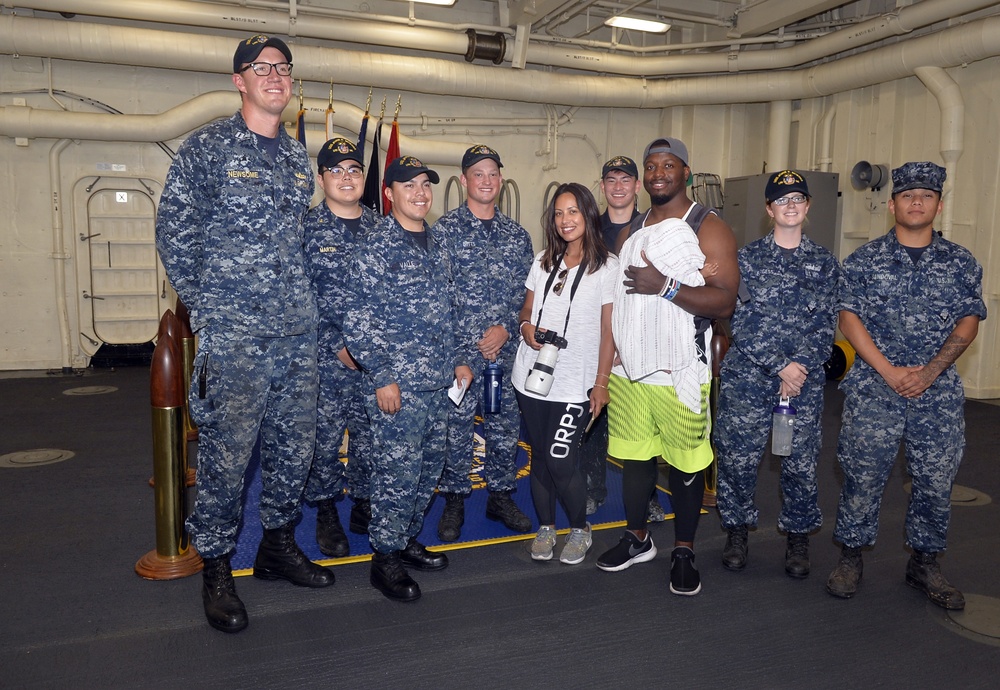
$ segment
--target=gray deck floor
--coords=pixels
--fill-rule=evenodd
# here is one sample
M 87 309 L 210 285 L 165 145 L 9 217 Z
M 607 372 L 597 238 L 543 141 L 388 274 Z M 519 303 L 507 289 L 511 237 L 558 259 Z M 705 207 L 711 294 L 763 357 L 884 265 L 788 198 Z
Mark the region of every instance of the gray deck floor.
M 725 538 L 714 511 L 703 517 L 696 544 L 704 591 L 692 598 L 672 596 L 666 586 L 672 523 L 652 527 L 661 556 L 618 574 L 600 572 L 594 564 L 598 554 L 618 541 L 617 530 L 596 532 L 593 549 L 580 567 L 530 561 L 525 541 L 454 551 L 447 571 L 416 575 L 425 596 L 416 604 L 391 603 L 369 586 L 366 562 L 336 566 L 337 585 L 317 592 L 243 577 L 236 585 L 250 612 L 250 627 L 238 636 L 215 632 L 203 621 L 199 577 L 169 582 L 147 582 L 134 574 L 135 560 L 154 547 L 153 493 L 146 483 L 152 470 L 147 373 L 141 367 L 97 371 L 83 377 L 40 376 L 0 378 L 0 453 L 57 447 L 77 454 L 68 461 L 36 467 L 0 468 L 0 518 L 4 533 L 0 570 L 0 688 L 208 687 L 253 688 L 325 687 L 502 688 L 672 687 L 687 688 L 1000 688 L 1000 640 L 971 634 L 904 583 L 903 517 L 906 503 L 902 463 L 896 466 L 886 493 L 878 545 L 865 555 L 865 573 L 859 595 L 847 602 L 826 595 L 823 585 L 839 554 L 831 539 L 839 482 L 835 454 L 841 395 L 829 385 L 819 491 L 827 524 L 812 540 L 812 576 L 797 582 L 783 573 L 784 538 L 776 532 L 778 465 L 769 457 L 762 463 L 758 495 L 762 523 L 750 538 L 750 564 L 741 574 L 724 571 L 719 560 Z M 968 595 L 994 604 L 1000 596 L 1000 503 L 955 507 L 944 573 Z M 979 402 L 967 403 L 969 447 L 957 483 L 1000 499 L 1000 408 Z M 116 393 L 67 397 L 62 391 L 81 386 L 115 386 Z

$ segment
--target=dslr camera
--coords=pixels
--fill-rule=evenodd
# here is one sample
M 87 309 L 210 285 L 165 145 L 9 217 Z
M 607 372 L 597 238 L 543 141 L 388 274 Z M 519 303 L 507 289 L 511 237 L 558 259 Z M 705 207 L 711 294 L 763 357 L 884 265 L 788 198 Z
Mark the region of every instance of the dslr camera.
M 548 395 L 554 378 L 554 369 L 558 359 L 559 350 L 568 347 L 568 341 L 553 330 L 542 331 L 536 328 L 534 336 L 536 342 L 542 345 L 535 362 L 528 374 L 525 383 L 526 390 L 544 397 Z

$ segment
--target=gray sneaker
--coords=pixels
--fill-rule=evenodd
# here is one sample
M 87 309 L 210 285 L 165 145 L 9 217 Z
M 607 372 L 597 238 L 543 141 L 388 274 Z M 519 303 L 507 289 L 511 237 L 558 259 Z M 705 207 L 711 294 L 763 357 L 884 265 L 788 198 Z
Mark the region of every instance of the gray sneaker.
M 556 542 L 556 532 L 554 527 L 542 525 L 539 529 L 537 534 L 531 545 L 531 556 L 533 560 L 546 561 L 551 560 Z
M 574 528 L 570 531 L 560 556 L 560 562 L 572 565 L 581 563 L 592 544 L 592 540 L 591 525 L 587 523 L 585 529 Z

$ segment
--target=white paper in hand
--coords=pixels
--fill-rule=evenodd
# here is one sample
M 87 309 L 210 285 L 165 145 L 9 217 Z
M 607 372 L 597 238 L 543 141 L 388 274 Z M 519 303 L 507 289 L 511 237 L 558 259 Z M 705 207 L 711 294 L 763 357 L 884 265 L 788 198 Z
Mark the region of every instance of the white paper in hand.
M 455 379 L 452 386 L 448 392 L 449 397 L 456 406 L 460 405 L 467 389 L 466 379 L 461 380 Z

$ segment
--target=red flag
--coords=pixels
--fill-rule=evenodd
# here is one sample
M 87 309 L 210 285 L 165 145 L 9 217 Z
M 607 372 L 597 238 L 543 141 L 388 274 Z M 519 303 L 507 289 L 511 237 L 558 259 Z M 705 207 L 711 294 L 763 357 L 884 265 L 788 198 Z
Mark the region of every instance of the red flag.
M 399 143 L 399 132 L 397 119 L 394 117 L 391 128 L 390 138 L 387 149 L 386 160 L 386 165 L 400 156 Z M 391 202 L 385 197 L 383 192 L 383 215 L 387 215 L 391 212 L 392 206 Z

